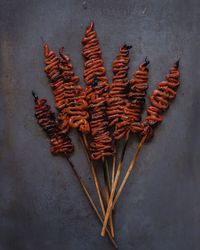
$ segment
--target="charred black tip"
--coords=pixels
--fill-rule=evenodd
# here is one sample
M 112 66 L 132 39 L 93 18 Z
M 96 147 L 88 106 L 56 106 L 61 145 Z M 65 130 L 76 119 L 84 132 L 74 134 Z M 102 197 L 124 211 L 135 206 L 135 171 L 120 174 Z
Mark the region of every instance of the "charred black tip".
M 36 102 L 37 99 L 38 101 L 38 97 L 34 91 L 32 91 L 32 94 Z
M 175 63 L 175 64 L 177 67 L 178 68 L 179 67 L 180 59 L 180 57 Z
M 51 112 L 50 114 L 50 118 L 51 120 L 55 120 L 56 117 L 54 112 Z
M 143 65 L 146 66 L 150 63 L 150 62 L 147 57 L 145 57 L 145 61 Z
M 122 48 L 124 48 L 128 50 L 132 48 L 132 45 L 130 45 L 124 44 Z
M 64 47 L 63 46 L 59 48 L 59 53 L 62 54 L 64 53 Z
M 96 87 L 98 84 L 98 79 L 97 75 L 94 75 L 93 78 L 94 79 L 92 85 L 92 87 Z

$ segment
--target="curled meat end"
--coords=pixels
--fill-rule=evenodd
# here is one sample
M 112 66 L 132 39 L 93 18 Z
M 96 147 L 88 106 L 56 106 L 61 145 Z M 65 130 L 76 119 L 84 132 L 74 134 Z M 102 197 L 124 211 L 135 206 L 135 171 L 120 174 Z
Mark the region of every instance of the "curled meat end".
M 157 89 L 153 91 L 150 97 L 151 107 L 150 105 L 147 109 L 147 115 L 144 120 L 145 121 L 141 124 L 144 126 L 144 130 L 141 132 L 141 136 L 147 135 L 147 140 L 149 140 L 152 136 L 154 127 L 158 126 L 163 120 L 162 113 L 164 113 L 169 107 L 171 99 L 172 100 L 176 97 L 176 93 L 180 83 L 179 81 L 180 73 L 178 70 L 179 65 L 179 61 L 172 66 L 172 67 L 166 77 L 166 81 L 163 81 L 159 83 Z
M 45 132 L 50 139 L 51 152 L 54 154 L 63 153 L 69 155 L 73 152 L 74 148 L 70 138 L 59 129 L 54 113 L 52 112 L 50 107 L 47 103 L 46 99 L 39 99 L 39 98 L 35 96 L 35 116 L 38 122 L 38 123 Z

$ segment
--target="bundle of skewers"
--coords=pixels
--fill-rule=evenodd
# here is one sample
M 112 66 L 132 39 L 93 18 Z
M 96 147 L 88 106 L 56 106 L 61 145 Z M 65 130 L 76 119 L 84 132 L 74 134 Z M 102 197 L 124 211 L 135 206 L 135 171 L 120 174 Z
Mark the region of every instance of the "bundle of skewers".
M 75 73 L 69 55 L 66 55 L 63 47 L 59 50 L 58 54 L 51 50 L 46 42 L 44 45 L 44 71 L 48 78 L 50 87 L 54 96 L 57 114 L 53 113 L 46 99 L 40 99 L 36 93 L 32 92 L 35 104 L 35 116 L 38 123 L 47 135 L 49 139 L 51 153 L 55 155 L 60 154 L 64 155 L 68 163 L 76 177 L 83 192 L 91 205 L 99 220 L 102 226 L 101 233 L 102 237 L 106 233 L 114 247 L 118 248 L 115 239 L 115 230 L 113 218 L 113 210 L 134 167 L 140 151 L 144 143 L 148 142 L 153 136 L 155 128 L 163 121 L 163 113 L 168 109 L 171 102 L 176 96 L 176 93 L 179 86 L 179 61 L 174 63 L 166 76 L 166 79 L 159 83 L 157 87 L 150 96 L 150 106 L 146 108 L 146 116 L 142 120 L 142 114 L 144 110 L 145 99 L 148 87 L 149 67 L 150 62 L 147 58 L 139 65 L 137 70 L 133 74 L 132 78 L 128 80 L 129 61 L 129 57 L 132 46 L 127 45 L 123 45 L 112 64 L 113 77 L 110 85 L 103 62 L 100 44 L 94 29 L 94 24 L 92 21 L 86 29 L 82 43 L 82 53 L 84 60 L 84 70 L 83 74 L 85 87 L 81 87 L 79 78 Z M 68 133 L 72 129 L 76 129 L 79 137 L 83 145 L 87 157 L 98 199 L 99 205 L 95 203 L 84 182 L 79 174 L 70 158 L 71 154 L 75 151 L 74 147 Z M 131 139 L 131 134 L 135 135 L 139 140 L 137 148 L 128 167 L 124 166 L 124 159 L 128 141 Z M 97 174 L 96 167 L 101 164 L 104 177 L 104 185 Z M 119 140 L 123 141 L 123 146 L 120 153 L 118 147 Z M 125 168 L 125 173 L 120 184 L 119 181 L 121 176 L 122 168 Z

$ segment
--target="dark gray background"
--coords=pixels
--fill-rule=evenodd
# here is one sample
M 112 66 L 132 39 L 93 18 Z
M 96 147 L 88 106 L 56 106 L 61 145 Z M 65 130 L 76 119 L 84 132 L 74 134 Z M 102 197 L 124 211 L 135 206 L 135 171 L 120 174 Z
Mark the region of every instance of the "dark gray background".
M 32 88 L 42 97 L 46 97 L 52 105 L 53 98 L 43 70 L 43 56 L 41 36 L 56 50 L 63 45 L 72 57 L 75 71 L 81 76 L 83 69 L 81 53 L 81 41 L 85 27 L 90 20 L 94 20 L 96 30 L 100 39 L 105 65 L 111 80 L 111 63 L 123 42 L 134 45 L 131 51 L 130 76 L 146 55 L 151 60 L 148 96 L 158 82 L 163 80 L 173 62 L 180 56 L 181 85 L 176 99 L 167 113 L 163 124 L 157 129 L 154 139 L 144 147 L 139 157 L 135 176 L 132 175 L 120 199 L 115 214 L 116 236 L 120 249 L 155 250 L 198 250 L 200 246 L 200 180 L 199 155 L 200 141 L 198 130 L 200 123 L 199 100 L 200 80 L 200 4 L 199 0 L 189 1 L 161 1 L 157 0 L 151 1 L 93 1 L 63 0 L 59 1 L 47 0 L 18 1 L 0 0 L 1 33 L 0 64 L 1 77 L 0 90 L 0 218 L 0 250 L 68 250 L 113 249 L 108 240 L 100 237 L 100 226 L 64 158 L 51 156 L 47 139 L 36 123 L 33 113 L 34 109 L 31 93 Z M 76 151 L 72 159 L 93 193 L 94 187 L 89 173 L 85 155 L 76 133 L 72 132 L 72 138 L 76 145 Z M 137 143 L 135 138 L 130 141 L 125 159 L 126 166 L 129 162 Z

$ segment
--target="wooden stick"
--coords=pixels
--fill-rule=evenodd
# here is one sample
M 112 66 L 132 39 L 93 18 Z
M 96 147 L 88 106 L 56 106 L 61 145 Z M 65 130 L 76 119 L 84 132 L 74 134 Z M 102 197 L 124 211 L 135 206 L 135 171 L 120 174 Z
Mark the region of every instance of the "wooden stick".
M 106 159 L 104 160 L 106 175 L 106 179 L 108 187 L 108 190 L 110 194 L 111 188 L 111 183 L 109 169 L 108 161 Z
M 82 179 L 77 172 L 73 164 L 70 159 L 69 159 L 67 155 L 65 156 L 67 156 L 67 160 L 75 175 L 78 181 L 82 188 L 82 189 L 90 203 L 92 207 L 97 215 L 98 218 L 103 225 L 103 220 L 93 200 L 91 196 L 87 190 L 87 189 L 83 181 L 82 180 Z M 106 232 L 114 247 L 117 248 L 118 248 L 117 243 L 115 241 L 112 237 L 109 230 L 106 227 Z
M 112 211 L 111 212 L 109 218 L 109 222 L 111 234 L 114 239 L 115 234 L 114 233 L 114 228 L 113 224 Z M 106 185 L 105 189 L 106 197 L 106 204 L 108 204 L 109 199 L 109 195 L 108 188 Z
M 111 210 L 112 210 L 112 205 L 115 192 L 120 175 L 122 167 L 122 164 L 126 149 L 128 141 L 128 137 L 127 136 L 121 155 L 120 160 L 118 165 L 116 174 L 113 185 L 112 186 L 112 187 L 107 208 L 106 214 L 104 219 L 103 228 L 102 226 L 101 236 L 104 236 L 105 234 L 105 230 L 107 225 Z
M 85 148 L 87 156 L 90 166 L 90 167 L 92 174 L 93 178 L 97 193 L 100 205 L 102 212 L 104 218 L 105 214 L 105 210 L 103 201 L 102 197 L 102 193 L 99 182 L 96 172 L 95 168 L 92 161 L 91 161 L 89 153 L 89 149 L 87 139 L 85 135 L 81 134 L 80 133 L 80 137 L 83 144 Z
M 143 137 L 137 147 L 136 153 L 135 153 L 131 162 L 128 168 L 125 176 L 122 182 L 114 199 L 112 207 L 113 209 L 115 205 L 127 181 L 129 176 L 130 176 L 131 172 L 132 171 L 134 167 L 140 151 L 142 147 L 142 146 L 145 142 L 147 136 L 143 136 Z
M 109 188 L 109 180 L 110 182 L 109 174 L 108 163 L 105 159 L 104 157 L 102 160 L 103 164 L 104 176 L 105 187 L 106 201 L 107 206 L 108 204 L 110 191 L 111 185 Z M 114 228 L 113 224 L 112 213 L 110 213 L 109 219 L 109 223 L 111 231 L 111 234 L 113 238 L 114 236 Z
M 93 176 L 93 178 L 97 192 L 101 209 L 103 214 L 103 218 L 105 215 L 105 210 L 103 200 L 103 196 L 98 179 L 93 163 L 90 158 L 89 153 L 89 148 L 86 136 L 80 133 L 81 139 L 82 142 L 85 147 L 87 155 L 88 160 L 90 164 L 91 171 Z M 112 215 L 111 215 L 109 220 L 111 232 L 112 237 L 114 237 L 114 228 L 113 224 Z M 106 174 L 108 170 L 108 165 L 106 161 Z M 106 192 L 108 193 L 108 189 Z M 108 195 L 107 193 L 106 196 Z M 108 177 L 109 179 L 109 176 Z M 106 202 L 105 203 L 106 205 Z
M 116 160 L 116 156 L 118 155 L 114 154 L 113 159 L 112 166 L 112 170 L 111 181 L 111 185 L 113 185 L 115 176 Z
M 114 182 L 115 174 L 116 165 L 117 157 L 117 144 L 115 140 L 115 153 L 113 157 L 112 167 L 111 182 L 111 189 L 112 187 Z

